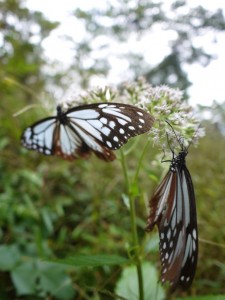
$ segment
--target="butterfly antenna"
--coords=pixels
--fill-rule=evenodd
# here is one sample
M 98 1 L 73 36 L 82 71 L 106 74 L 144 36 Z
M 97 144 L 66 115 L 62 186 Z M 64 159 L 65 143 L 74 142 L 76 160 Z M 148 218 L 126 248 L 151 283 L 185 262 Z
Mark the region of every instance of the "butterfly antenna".
M 174 157 L 174 152 L 171 146 L 168 133 L 166 131 L 167 138 L 167 142 L 171 151 L 173 155 L 173 159 Z M 177 139 L 178 139 L 178 138 L 173 128 L 170 124 L 170 123 L 166 121 L 170 126 L 172 129 Z M 178 141 L 179 143 L 179 140 Z
M 164 159 L 166 156 L 165 149 L 163 149 L 163 152 L 164 154 L 161 160 L 161 164 L 163 162 L 165 162 Z
M 166 120 L 165 122 L 170 126 L 179 144 L 182 150 L 183 148 L 184 145 L 181 143 L 180 139 L 176 133 L 173 127 L 169 122 L 169 121 Z M 171 147 L 170 148 L 171 150 Z
M 190 142 L 187 148 L 188 149 L 193 142 L 194 138 L 195 138 L 198 131 L 201 125 L 202 124 L 199 124 Z
M 167 138 L 167 142 L 169 146 L 171 152 L 172 152 L 173 158 L 174 160 L 175 155 L 173 149 L 171 147 L 169 140 L 169 136 L 167 132 L 166 131 Z M 164 160 L 164 159 L 166 156 L 166 152 L 164 148 L 162 149 L 164 154 L 161 160 L 161 163 L 166 162 L 171 162 L 171 160 Z

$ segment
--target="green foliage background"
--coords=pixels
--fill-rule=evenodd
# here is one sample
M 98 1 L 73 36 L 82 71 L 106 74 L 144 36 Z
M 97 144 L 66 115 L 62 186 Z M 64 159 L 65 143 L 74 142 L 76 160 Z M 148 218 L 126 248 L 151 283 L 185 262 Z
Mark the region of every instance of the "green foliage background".
M 62 79 L 65 74 L 56 73 L 53 79 L 43 73 L 43 67 L 49 65 L 42 55 L 41 41 L 59 24 L 50 22 L 39 13 L 31 12 L 24 7 L 19 0 L 1 1 L 1 25 L 3 40 L 3 46 L 0 51 L 0 121 L 0 287 L 0 299 L 121 299 L 114 294 L 121 294 L 121 286 L 125 287 L 127 278 L 133 272 L 129 267 L 131 263 L 127 249 L 130 241 L 130 223 L 129 214 L 123 197 L 124 181 L 119 159 L 111 163 L 102 162 L 93 156 L 87 161 L 64 162 L 54 157 L 45 157 L 37 153 L 22 148 L 19 141 L 22 130 L 33 122 L 45 116 L 42 109 L 30 110 L 16 117 L 12 115 L 28 104 L 37 103 L 37 99 L 49 84 L 65 87 L 65 83 Z M 191 296 L 186 299 L 218 299 L 211 295 L 225 295 L 225 195 L 225 141 L 224 137 L 225 107 L 215 104 L 207 109 L 213 116 L 212 120 L 204 121 L 206 136 L 201 140 L 198 148 L 191 148 L 187 163 L 193 178 L 196 193 L 200 243 L 198 268 L 195 280 L 190 290 L 186 292 L 178 292 L 173 298 Z M 140 199 L 136 202 L 138 217 L 139 235 L 143 246 L 144 260 L 151 263 L 152 272 L 146 274 L 147 289 L 154 289 L 155 268 L 160 269 L 158 257 L 157 231 L 150 235 L 144 233 L 147 211 L 147 201 L 160 179 L 162 171 L 158 164 L 152 164 L 158 150 L 150 147 L 144 161 L 140 179 Z M 35 44 L 30 39 L 33 34 L 30 25 L 22 29 L 17 24 L 38 24 L 40 31 L 40 42 Z M 76 72 L 80 75 L 81 85 L 88 85 L 87 79 L 94 73 L 95 67 L 82 73 L 80 65 Z M 132 172 L 139 157 L 139 148 L 135 149 L 128 157 L 130 173 Z M 7 21 L 10 14 L 16 19 L 15 27 Z M 217 21 L 215 28 L 223 30 L 224 23 Z M 80 48 L 78 53 L 88 55 L 91 49 L 86 52 Z M 144 143 L 145 137 L 140 137 L 139 142 L 140 148 Z M 122 39 L 124 28 L 117 28 Z M 158 299 L 162 299 L 164 293 L 158 292 Z M 78 10 L 75 15 L 85 17 Z M 90 15 L 86 15 L 86 22 L 90 21 Z M 100 26 L 96 26 L 97 30 L 93 34 L 97 34 Z M 107 74 L 105 66 L 102 73 Z M 140 22 L 131 23 L 140 26 Z M 222 20 L 220 15 L 216 20 Z M 135 75 L 140 75 L 140 69 Z M 102 71 L 97 67 L 96 72 Z

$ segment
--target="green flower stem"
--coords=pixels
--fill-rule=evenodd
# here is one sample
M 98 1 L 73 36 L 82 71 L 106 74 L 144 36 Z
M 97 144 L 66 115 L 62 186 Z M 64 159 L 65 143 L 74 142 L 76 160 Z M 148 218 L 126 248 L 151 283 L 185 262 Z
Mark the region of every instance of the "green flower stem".
M 121 156 L 121 162 L 124 176 L 125 180 L 126 193 L 129 195 L 130 191 L 130 186 L 128 174 L 128 170 L 126 161 L 124 153 L 122 149 L 120 150 Z
M 125 180 L 126 190 L 128 197 L 129 197 L 130 211 L 131 226 L 132 236 L 133 243 L 132 248 L 134 252 L 134 256 L 136 264 L 138 281 L 139 287 L 139 300 L 144 300 L 144 296 L 143 279 L 141 261 L 139 254 L 140 247 L 138 237 L 136 221 L 135 200 L 135 198 L 131 191 L 130 181 L 129 181 L 127 164 L 123 150 L 121 150 L 121 162 Z
M 150 140 L 148 139 L 145 145 L 139 160 L 138 163 L 138 167 L 137 167 L 133 181 L 133 184 L 137 183 L 139 174 L 143 159 L 147 149 L 148 149 L 149 143 L 150 145 Z

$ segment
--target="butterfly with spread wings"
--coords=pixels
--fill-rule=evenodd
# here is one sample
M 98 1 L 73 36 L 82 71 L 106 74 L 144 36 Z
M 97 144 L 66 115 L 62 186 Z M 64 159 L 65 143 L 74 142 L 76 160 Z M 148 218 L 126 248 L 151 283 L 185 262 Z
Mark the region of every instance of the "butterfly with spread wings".
M 86 158 L 92 151 L 101 159 L 108 161 L 115 159 L 115 156 L 112 150 L 117 150 L 132 137 L 149 131 L 153 124 L 154 119 L 150 114 L 139 108 L 131 105 L 119 103 L 95 103 L 97 104 L 84 105 L 75 107 L 63 112 L 61 106 L 57 106 L 57 115 L 53 117 L 49 117 L 41 120 L 26 128 L 22 135 L 21 140 L 22 145 L 26 148 L 40 152 L 46 155 L 54 155 L 62 157 L 64 159 L 72 160 L 81 157 Z
M 198 254 L 198 239 L 197 218 L 195 200 L 195 195 L 191 176 L 186 166 L 185 159 L 188 153 L 187 149 L 181 143 L 181 150 L 177 157 L 171 149 L 173 156 L 171 161 L 170 168 L 168 172 L 154 193 L 149 203 L 150 209 L 150 214 L 148 218 L 148 224 L 146 230 L 151 231 L 156 223 L 158 227 L 160 243 L 159 242 L 160 254 L 160 258 L 162 267 L 161 272 L 161 281 L 170 283 L 172 293 L 177 288 L 187 289 L 191 285 L 196 271 Z

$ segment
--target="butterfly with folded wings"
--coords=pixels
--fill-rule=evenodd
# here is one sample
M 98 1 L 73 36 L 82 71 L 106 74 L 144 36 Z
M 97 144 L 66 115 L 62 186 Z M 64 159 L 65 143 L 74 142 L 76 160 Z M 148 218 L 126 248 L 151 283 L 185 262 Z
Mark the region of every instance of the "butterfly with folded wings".
M 132 137 L 142 134 L 150 130 L 155 119 L 147 112 L 135 106 L 119 103 L 95 103 L 97 104 L 84 105 L 71 108 L 64 113 L 61 106 L 57 106 L 57 115 L 40 120 L 24 130 L 21 139 L 22 145 L 28 149 L 37 151 L 46 155 L 55 155 L 68 160 L 72 160 L 80 157 L 87 158 L 92 151 L 101 159 L 108 161 L 114 160 L 115 156 L 112 150 L 117 150 Z
M 191 176 L 186 166 L 185 159 L 188 153 L 187 149 L 181 143 L 181 149 L 178 155 L 175 155 L 171 148 L 173 156 L 168 173 L 157 188 L 149 202 L 150 214 L 148 218 L 146 231 L 150 231 L 157 225 L 159 232 L 159 238 L 160 258 L 162 267 L 161 272 L 161 282 L 169 282 L 172 292 L 179 287 L 183 289 L 189 288 L 194 278 L 197 265 L 198 251 L 198 240 L 197 217 L 195 199 L 195 195 Z

